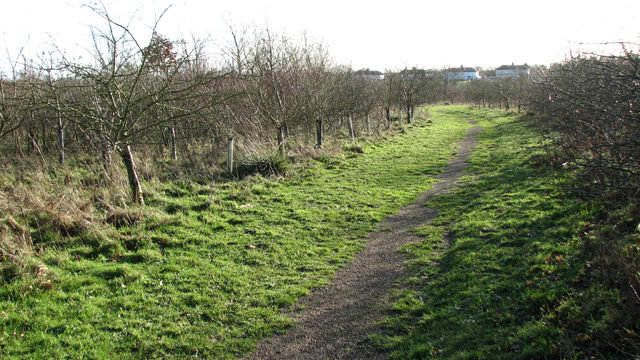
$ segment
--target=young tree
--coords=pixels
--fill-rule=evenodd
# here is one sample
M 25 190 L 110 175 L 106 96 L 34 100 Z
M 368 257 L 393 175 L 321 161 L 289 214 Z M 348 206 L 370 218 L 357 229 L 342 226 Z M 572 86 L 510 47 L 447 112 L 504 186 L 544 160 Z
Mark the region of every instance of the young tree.
M 287 127 L 297 124 L 304 116 L 303 81 L 304 60 L 299 45 L 294 43 L 288 36 L 273 34 L 270 29 L 260 30 L 256 29 L 254 41 L 248 55 L 249 59 L 246 75 L 244 77 L 245 93 L 257 116 L 270 127 L 274 127 L 277 131 L 277 145 L 279 153 L 284 154 L 285 150 L 285 131 Z
M 357 76 L 349 66 L 348 68 L 337 69 L 334 84 L 332 106 L 331 112 L 336 115 L 346 119 L 349 132 L 350 139 L 354 140 L 356 136 L 354 124 L 354 116 L 364 114 L 366 110 L 365 103 L 366 105 L 365 97 L 367 96 L 366 89 L 368 81 L 362 77 Z
M 131 23 L 122 23 L 112 18 L 104 5 L 85 5 L 105 21 L 105 28 L 91 27 L 93 42 L 93 63 L 85 64 L 64 60 L 64 68 L 78 83 L 85 96 L 81 99 L 70 97 L 63 99 L 63 109 L 83 128 L 93 133 L 102 145 L 107 160 L 112 152 L 118 152 L 127 170 L 133 202 L 144 205 L 144 201 L 131 147 L 166 126 L 196 115 L 212 104 L 197 100 L 205 96 L 211 96 L 210 86 L 221 74 L 208 71 L 192 71 L 199 67 L 201 46 L 197 42 L 190 46 L 185 42 L 178 42 L 184 46 L 181 52 L 173 53 L 173 43 L 158 35 L 156 30 L 163 13 L 153 25 L 147 44 L 142 42 L 131 32 Z M 214 101 L 222 101 L 225 97 L 218 93 Z
M 406 111 L 408 124 L 412 122 L 416 105 L 426 102 L 430 93 L 429 91 L 429 87 L 435 78 L 432 74 L 423 69 L 418 69 L 414 66 L 411 70 L 406 68 L 399 72 L 397 78 L 398 91 L 401 102 Z

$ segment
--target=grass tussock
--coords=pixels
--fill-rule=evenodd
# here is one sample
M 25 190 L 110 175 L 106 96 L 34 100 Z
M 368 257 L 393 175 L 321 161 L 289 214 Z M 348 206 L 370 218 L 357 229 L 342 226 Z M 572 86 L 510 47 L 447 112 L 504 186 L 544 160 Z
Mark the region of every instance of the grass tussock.
M 238 160 L 234 175 L 241 179 L 243 179 L 249 176 L 259 174 L 266 178 L 285 175 L 290 168 L 287 159 L 278 152 L 269 152 L 271 153 L 255 154 L 251 155 Z
M 360 154 L 364 153 L 364 146 L 362 143 L 356 142 L 351 142 L 343 145 L 343 151 L 355 154 Z

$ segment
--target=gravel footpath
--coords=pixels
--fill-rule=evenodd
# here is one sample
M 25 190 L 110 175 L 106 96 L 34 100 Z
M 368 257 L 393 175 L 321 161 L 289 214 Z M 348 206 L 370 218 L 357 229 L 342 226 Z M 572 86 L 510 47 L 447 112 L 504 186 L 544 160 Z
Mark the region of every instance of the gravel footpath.
M 403 263 L 408 260 L 406 255 L 397 251 L 400 246 L 421 240 L 412 233 L 411 229 L 423 226 L 436 216 L 436 209 L 424 206 L 424 203 L 455 188 L 457 182 L 469 164 L 465 162 L 471 155 L 471 148 L 477 143 L 476 134 L 483 131 L 481 127 L 475 126 L 468 130 L 468 135 L 459 145 L 458 156 L 435 178 L 439 180 L 431 189 L 421 194 L 415 204 L 405 207 L 398 213 L 382 221 L 378 226 L 378 231 L 367 236 L 366 247 L 356 255 L 354 260 L 336 272 L 334 280 L 329 284 L 300 299 L 296 304 L 297 309 L 288 313 L 292 318 L 294 327 L 285 334 L 271 336 L 258 344 L 257 350 L 244 359 L 250 360 L 265 359 L 385 359 L 387 354 L 379 352 L 367 345 L 366 338 L 382 331 L 379 322 L 385 318 L 384 310 L 388 303 L 388 292 L 396 282 L 408 276 Z M 472 124 L 477 124 L 473 120 L 466 118 Z

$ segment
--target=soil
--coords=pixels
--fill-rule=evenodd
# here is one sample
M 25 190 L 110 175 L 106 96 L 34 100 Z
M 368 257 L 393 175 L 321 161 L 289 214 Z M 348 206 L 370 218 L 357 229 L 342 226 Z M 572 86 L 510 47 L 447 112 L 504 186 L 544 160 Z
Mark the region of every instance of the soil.
M 471 148 L 477 143 L 476 134 L 483 131 L 481 127 L 475 126 L 468 130 L 467 136 L 459 145 L 458 154 L 436 178 L 441 181 L 419 196 L 415 204 L 405 207 L 398 213 L 382 221 L 378 226 L 378 230 L 367 237 L 366 247 L 356 255 L 354 260 L 336 272 L 334 280 L 327 286 L 317 289 L 311 294 L 300 299 L 288 314 L 293 320 L 293 328 L 285 334 L 274 335 L 259 343 L 255 352 L 247 356 L 246 360 L 269 359 L 386 359 L 387 355 L 367 344 L 367 337 L 383 332 L 380 322 L 385 318 L 385 310 L 389 305 L 388 293 L 396 283 L 410 276 L 403 263 L 408 260 L 407 255 L 397 251 L 398 247 L 421 240 L 410 230 L 423 226 L 436 216 L 436 209 L 423 205 L 428 201 L 452 190 L 468 165 L 466 161 L 472 154 Z M 466 118 L 474 126 L 476 121 Z

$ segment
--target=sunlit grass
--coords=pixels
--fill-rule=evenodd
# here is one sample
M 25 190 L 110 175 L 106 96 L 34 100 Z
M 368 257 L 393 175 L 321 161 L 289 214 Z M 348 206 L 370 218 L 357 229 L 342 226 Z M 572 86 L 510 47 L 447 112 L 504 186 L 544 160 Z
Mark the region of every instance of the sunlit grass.
M 256 341 L 273 332 L 286 330 L 291 322 L 279 313 L 313 288 L 327 283 L 338 268 L 350 260 L 363 245 L 365 235 L 374 230 L 379 221 L 414 200 L 434 182 L 428 175 L 436 173 L 455 152 L 456 142 L 464 137 L 469 124 L 460 117 L 434 113 L 431 118 L 405 127 L 405 133 L 379 143 L 361 143 L 358 151 L 312 160 L 293 170 L 288 178 L 272 181 L 253 175 L 241 181 L 227 181 L 204 185 L 184 180 L 146 186 L 146 209 L 132 208 L 111 212 L 103 226 L 72 237 L 42 237 L 35 240 L 33 260 L 46 268 L 41 279 L 17 278 L 0 289 L 0 354 L 8 358 L 74 358 L 79 357 L 100 358 L 183 357 L 233 358 L 252 349 Z

